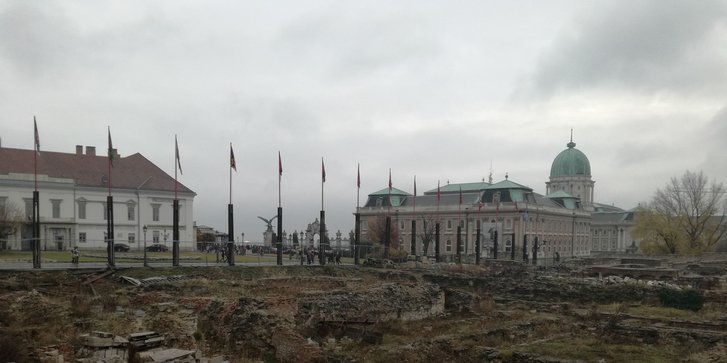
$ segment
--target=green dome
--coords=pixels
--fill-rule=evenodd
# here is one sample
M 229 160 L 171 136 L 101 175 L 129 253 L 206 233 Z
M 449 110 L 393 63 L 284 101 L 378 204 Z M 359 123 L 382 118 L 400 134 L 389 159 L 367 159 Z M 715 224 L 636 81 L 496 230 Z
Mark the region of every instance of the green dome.
M 566 176 L 591 176 L 591 172 L 589 160 L 584 153 L 577 149 L 575 149 L 575 143 L 572 141 L 567 144 L 568 149 L 561 152 L 554 160 L 551 169 L 550 178 Z

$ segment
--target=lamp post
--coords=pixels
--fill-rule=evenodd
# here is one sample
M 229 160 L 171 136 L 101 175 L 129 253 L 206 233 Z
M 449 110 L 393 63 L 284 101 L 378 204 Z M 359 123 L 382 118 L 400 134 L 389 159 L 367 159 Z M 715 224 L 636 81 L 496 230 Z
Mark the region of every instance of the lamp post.
M 147 231 L 148 229 L 146 225 L 143 226 L 144 244 L 144 256 L 143 265 L 146 267 L 148 267 L 147 256 L 147 243 L 146 245 L 147 239 Z

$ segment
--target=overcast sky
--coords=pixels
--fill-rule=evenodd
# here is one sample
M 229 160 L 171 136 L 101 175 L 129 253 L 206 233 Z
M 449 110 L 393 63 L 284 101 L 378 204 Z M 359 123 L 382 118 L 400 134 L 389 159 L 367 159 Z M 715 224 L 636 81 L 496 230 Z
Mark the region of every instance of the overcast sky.
M 717 1 L 182 1 L 0 1 L 0 135 L 3 147 L 32 148 L 32 118 L 37 115 L 43 150 L 73 153 L 76 144 L 105 148 L 107 125 L 121 156 L 139 152 L 173 176 L 174 164 L 174 134 L 178 135 L 183 171 L 180 181 L 198 194 L 194 203 L 196 222 L 226 231 L 230 141 L 238 159 L 233 184 L 237 236 L 244 231 L 248 240 L 260 240 L 265 226 L 255 216 L 273 217 L 277 207 L 277 152 L 282 152 L 284 229 L 290 233 L 304 228 L 320 214 L 320 157 L 325 158 L 327 177 L 325 196 L 329 232 L 352 230 L 356 199 L 356 165 L 361 163 L 361 204 L 368 194 L 386 186 L 390 167 L 395 187 L 411 192 L 415 174 L 419 193 L 436 187 L 437 181 L 472 182 L 487 178 L 491 164 L 495 182 L 506 176 L 543 194 L 554 157 L 565 148 L 573 127 L 576 146 L 590 158 L 596 201 L 628 209 L 651 199 L 656 189 L 687 170 L 701 170 L 712 179 L 727 183 L 727 2 Z

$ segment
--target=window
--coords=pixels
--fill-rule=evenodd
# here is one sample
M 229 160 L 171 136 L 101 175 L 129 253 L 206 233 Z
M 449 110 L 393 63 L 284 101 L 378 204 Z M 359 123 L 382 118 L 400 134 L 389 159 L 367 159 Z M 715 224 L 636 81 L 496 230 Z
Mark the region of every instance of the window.
M 452 222 L 453 221 L 449 220 L 447 222 L 447 229 L 452 229 Z
M 78 204 L 78 218 L 81 219 L 86 219 L 86 201 L 79 201 Z
M 134 244 L 135 242 L 135 233 L 129 233 L 128 236 L 128 243 L 130 244 Z
M 107 203 L 105 202 L 102 203 L 103 207 L 103 220 L 107 220 L 108 218 L 108 212 Z
M 367 228 L 367 221 L 361 221 L 361 228 L 362 230 L 366 230 Z
M 127 217 L 128 221 L 134 221 L 135 219 L 135 207 L 133 203 L 128 203 L 127 206 Z
M 158 230 L 154 230 L 156 231 L 153 231 L 153 240 L 152 238 L 153 243 L 159 243 L 160 239 L 160 235 Z
M 31 199 L 24 199 L 25 203 L 25 213 L 28 220 L 32 220 L 33 216 L 33 200 Z
M 452 242 L 451 240 L 447 240 L 446 243 L 445 248 L 446 246 L 446 252 L 452 252 Z
M 86 232 L 80 232 L 78 238 L 78 242 L 81 243 L 85 243 L 87 240 Z
M 60 208 L 61 200 L 51 200 L 52 208 L 52 218 L 60 218 Z
M 160 204 L 152 204 L 152 209 L 153 221 L 159 221 L 160 211 Z

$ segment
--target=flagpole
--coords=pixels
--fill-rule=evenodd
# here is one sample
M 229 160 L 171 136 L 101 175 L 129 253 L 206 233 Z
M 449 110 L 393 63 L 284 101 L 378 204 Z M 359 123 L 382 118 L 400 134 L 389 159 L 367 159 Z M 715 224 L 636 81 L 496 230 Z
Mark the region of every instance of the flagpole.
M 234 214 L 232 200 L 232 173 L 233 167 L 236 169 L 234 157 L 234 153 L 232 147 L 232 143 L 230 143 L 230 151 L 229 172 L 229 193 L 228 216 L 228 233 L 227 256 L 228 266 L 235 266 L 234 240 Z
M 180 250 L 179 249 L 179 211 L 178 188 L 178 179 L 177 170 L 181 168 L 179 157 L 178 144 L 177 140 L 177 136 L 175 133 L 175 158 L 174 162 L 175 166 L 175 179 L 174 188 L 173 211 L 173 231 L 172 266 L 179 266 L 180 262 L 179 257 Z
M 35 148 L 34 157 L 34 186 L 35 188 L 33 194 L 33 214 L 32 218 L 33 228 L 33 238 L 32 242 L 33 254 L 33 268 L 41 269 L 41 260 L 42 262 L 40 244 L 40 224 L 39 201 L 39 195 L 37 183 L 37 158 L 40 149 L 39 142 L 39 136 L 37 126 L 36 118 L 34 115 L 34 150 Z
M 411 254 L 412 256 L 416 256 L 416 199 L 417 195 L 416 184 L 416 174 L 414 177 L 414 186 L 413 209 L 412 222 L 411 231 L 412 235 L 411 246 Z
M 34 157 L 34 190 L 36 191 L 38 190 L 37 175 L 37 158 L 39 151 L 39 139 L 38 135 L 36 118 L 34 115 L 34 150 L 35 148 Z
M 353 250 L 354 256 L 354 264 L 357 265 L 359 264 L 359 255 L 360 233 L 360 204 L 359 200 L 360 192 L 360 162 L 357 165 L 357 204 L 355 217 L 354 252 Z
M 276 264 L 280 266 L 283 265 L 282 244 L 282 224 L 283 214 L 281 203 L 281 193 L 282 171 L 282 161 L 280 151 L 279 152 L 279 200 L 279 204 L 277 212 L 277 225 L 276 248 Z
M 232 163 L 230 163 L 229 170 L 229 203 L 231 206 L 232 202 Z M 232 157 L 232 145 L 230 142 L 231 155 Z

